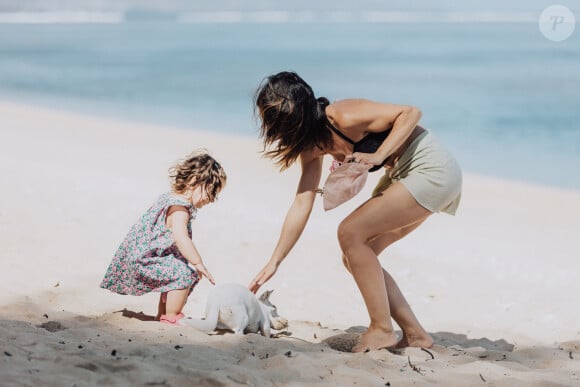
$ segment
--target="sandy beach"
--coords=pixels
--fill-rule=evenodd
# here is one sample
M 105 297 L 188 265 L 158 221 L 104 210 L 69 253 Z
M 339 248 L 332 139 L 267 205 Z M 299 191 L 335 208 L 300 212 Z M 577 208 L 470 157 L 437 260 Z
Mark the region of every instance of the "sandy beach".
M 454 386 L 479 385 L 519 386 L 580 385 L 580 290 L 577 243 L 580 226 L 580 192 L 540 186 L 465 173 L 462 204 L 456 217 L 441 214 L 431 217 L 421 228 L 383 253 L 380 261 L 393 274 L 423 324 L 437 342 L 429 351 L 413 348 L 395 354 L 385 350 L 353 355 L 333 349 L 338 339 L 363 331 L 368 321 L 362 298 L 342 264 L 335 235 L 338 222 L 369 195 L 380 173 L 371 176 L 364 191 L 349 203 L 325 214 L 318 199 L 304 235 L 265 289 L 275 289 L 272 298 L 280 314 L 290 320 L 289 328 L 268 339 L 257 335 L 206 335 L 191 328 L 167 326 L 151 320 L 156 311 L 157 294 L 136 297 L 115 295 L 98 287 L 115 250 L 133 223 L 168 186 L 167 171 L 172 163 L 196 148 L 205 147 L 220 161 L 228 173 L 228 184 L 217 203 L 199 211 L 193 238 L 216 282 L 248 283 L 269 257 L 296 188 L 298 169 L 279 173 L 270 161 L 260 157 L 261 142 L 250 138 L 217 134 L 202 126 L 196 131 L 128 122 L 0 101 L 0 259 L 3 269 L 0 274 L 0 385 L 67 385 L 276 386 L 328 385 L 391 386 L 440 384 Z M 210 284 L 204 280 L 194 291 L 184 310 L 189 316 L 202 317 Z

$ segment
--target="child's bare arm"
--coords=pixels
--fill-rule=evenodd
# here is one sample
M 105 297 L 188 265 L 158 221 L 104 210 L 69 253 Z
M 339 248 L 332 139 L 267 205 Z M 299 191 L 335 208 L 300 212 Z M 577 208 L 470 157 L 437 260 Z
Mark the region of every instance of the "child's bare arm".
M 181 253 L 188 261 L 202 276 L 206 276 L 211 283 L 215 284 L 214 280 L 211 274 L 206 268 L 200 255 L 192 240 L 190 238 L 188 232 L 189 212 L 187 208 L 182 206 L 171 206 L 168 211 L 167 218 L 167 225 L 172 231 L 173 239 L 175 242 L 177 247 Z

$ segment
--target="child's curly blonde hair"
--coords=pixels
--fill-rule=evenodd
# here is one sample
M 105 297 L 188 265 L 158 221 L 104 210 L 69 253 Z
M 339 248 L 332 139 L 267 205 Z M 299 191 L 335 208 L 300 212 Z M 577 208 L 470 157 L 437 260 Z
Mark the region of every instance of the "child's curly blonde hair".
M 181 194 L 190 189 L 199 185 L 203 188 L 208 195 L 209 200 L 212 202 L 216 200 L 218 194 L 225 185 L 227 178 L 225 171 L 219 163 L 204 149 L 198 149 L 184 159 L 178 162 L 169 169 L 171 185 L 174 192 Z

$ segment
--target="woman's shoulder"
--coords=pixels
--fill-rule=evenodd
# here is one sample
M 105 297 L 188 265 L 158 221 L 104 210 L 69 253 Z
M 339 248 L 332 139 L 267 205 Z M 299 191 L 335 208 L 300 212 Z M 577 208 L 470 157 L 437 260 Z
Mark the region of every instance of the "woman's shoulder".
M 361 135 L 361 133 L 366 131 L 366 128 L 369 121 L 368 107 L 368 103 L 372 103 L 372 101 L 361 99 L 350 98 L 336 101 L 331 104 L 326 108 L 326 112 L 328 119 L 332 125 L 345 135 L 354 140 L 358 139 Z
M 346 99 L 335 102 L 327 107 L 327 114 L 336 126 L 346 131 L 351 130 L 357 132 L 361 127 L 365 131 L 369 131 L 368 126 L 377 120 L 384 121 L 385 119 L 390 122 L 396 118 L 406 106 L 385 102 L 379 102 L 367 99 Z M 385 130 L 382 127 L 386 125 L 381 125 L 381 130 Z
M 357 98 L 349 98 L 335 101 L 326 108 L 327 115 L 333 124 L 337 124 L 334 126 L 343 127 L 348 127 L 355 121 L 360 114 L 362 112 L 370 106 L 376 104 L 376 102 L 367 99 Z
M 344 110 L 355 109 L 359 108 L 364 105 L 369 104 L 373 104 L 377 102 L 368 99 L 360 98 L 346 98 L 348 99 L 335 100 L 326 108 L 339 113 Z
M 323 157 L 327 154 L 324 150 L 320 149 L 321 148 L 313 147 L 315 148 L 305 150 L 300 153 L 299 160 L 300 164 L 304 165 L 312 162 Z

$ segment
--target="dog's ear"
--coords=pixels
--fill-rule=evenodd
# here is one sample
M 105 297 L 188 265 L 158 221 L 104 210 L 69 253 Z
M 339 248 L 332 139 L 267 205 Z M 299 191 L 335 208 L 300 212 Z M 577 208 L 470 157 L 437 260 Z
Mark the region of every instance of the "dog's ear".
M 273 292 L 273 290 L 266 290 L 259 296 L 259 300 L 263 302 L 265 302 L 269 301 L 269 298 Z

